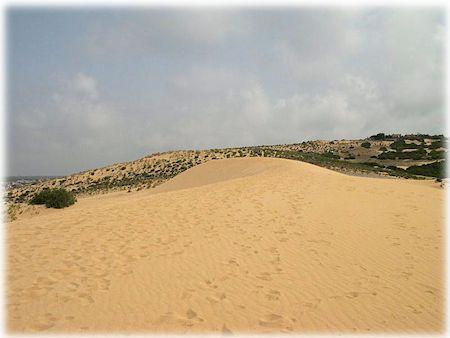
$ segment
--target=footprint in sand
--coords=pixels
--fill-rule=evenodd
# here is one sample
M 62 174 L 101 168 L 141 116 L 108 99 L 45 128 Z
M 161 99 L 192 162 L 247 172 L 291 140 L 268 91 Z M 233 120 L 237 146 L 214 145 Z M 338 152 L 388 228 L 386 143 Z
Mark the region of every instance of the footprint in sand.
M 26 290 L 26 297 L 32 299 L 34 299 L 45 295 L 47 292 L 45 289 L 37 286 L 32 286 L 34 287 L 31 287 Z
M 419 310 L 412 306 L 408 305 L 407 307 L 411 309 L 412 311 L 412 313 L 416 314 L 420 314 L 423 312 Z
M 266 295 L 266 297 L 267 299 L 272 301 L 279 300 L 279 296 L 282 294 L 277 290 L 269 290 L 269 291 Z
M 346 294 L 346 297 L 349 298 L 355 298 L 359 296 L 359 293 L 357 292 L 350 292 Z
M 223 324 L 222 329 L 221 328 L 222 333 L 227 334 L 233 334 L 233 332 L 225 325 L 227 324 Z
M 257 277 L 256 275 L 256 278 L 266 281 L 271 281 L 272 279 L 272 278 L 268 272 L 262 272 L 264 273 L 260 273 Z
M 302 305 L 311 309 L 316 309 L 319 305 L 321 303 L 321 299 L 317 298 L 315 298 L 311 300 L 306 302 L 303 302 Z
M 285 319 L 281 315 L 272 313 L 265 316 L 261 319 L 259 321 L 259 325 L 263 327 L 270 328 L 286 329 L 290 330 L 291 328 L 286 323 Z
M 191 309 L 188 309 L 186 313 L 186 315 L 188 319 L 192 319 L 197 317 L 197 313 Z
M 89 294 L 85 293 L 82 293 L 78 294 L 78 296 L 81 300 L 84 306 L 85 305 L 91 304 L 95 302 L 94 300 Z
M 45 316 L 41 316 L 41 318 L 38 318 L 37 323 L 32 326 L 32 329 L 36 331 L 44 331 L 49 329 L 53 327 L 58 319 L 51 313 L 46 313 Z
M 181 298 L 181 299 L 186 300 L 186 299 L 190 299 L 192 296 L 192 292 L 190 292 L 186 290 L 182 293 Z
M 42 331 L 47 330 L 51 328 L 55 325 L 54 322 L 40 322 L 36 324 L 32 327 L 33 330 L 38 331 Z
M 233 258 L 229 260 L 228 263 L 230 265 L 232 265 L 239 266 L 239 265 L 236 260 L 236 259 Z
M 196 312 L 189 308 L 186 313 L 186 315 L 187 321 L 184 322 L 184 326 L 189 327 L 190 327 L 199 322 L 203 322 L 204 320 L 204 319 L 199 317 Z
M 220 300 L 224 300 L 226 298 L 226 294 L 224 293 L 217 293 L 216 295 Z
M 426 293 L 433 295 L 438 295 L 440 292 L 441 291 L 437 288 L 433 287 L 433 286 L 421 283 L 416 283 L 416 285 L 420 286 L 424 291 Z
M 210 288 L 217 289 L 218 287 L 218 285 L 214 284 L 213 283 L 211 280 L 205 280 L 205 282 Z

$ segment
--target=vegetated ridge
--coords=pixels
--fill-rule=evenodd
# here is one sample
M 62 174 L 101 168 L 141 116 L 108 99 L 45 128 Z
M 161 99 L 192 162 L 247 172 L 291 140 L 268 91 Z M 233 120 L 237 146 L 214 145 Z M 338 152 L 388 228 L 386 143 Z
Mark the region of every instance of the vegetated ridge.
M 156 153 L 134 161 L 115 164 L 70 175 L 60 178 L 54 178 L 10 188 L 6 192 L 6 201 L 12 203 L 26 203 L 38 192 L 46 188 L 64 188 L 78 195 L 102 193 L 120 190 L 138 190 L 155 187 L 194 166 L 215 159 L 246 157 L 265 157 L 282 158 L 303 161 L 348 174 L 374 176 L 390 176 L 414 179 L 434 178 L 439 180 L 445 177 L 446 138 L 442 135 L 428 135 L 424 134 L 404 135 L 397 134 L 389 135 L 379 133 L 363 140 L 306 141 L 301 143 L 202 150 L 190 150 Z

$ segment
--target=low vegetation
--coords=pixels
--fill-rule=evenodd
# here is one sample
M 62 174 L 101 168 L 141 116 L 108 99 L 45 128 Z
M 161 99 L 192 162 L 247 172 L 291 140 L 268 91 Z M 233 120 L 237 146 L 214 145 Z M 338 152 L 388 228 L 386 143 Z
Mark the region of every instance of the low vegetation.
M 46 208 L 55 208 L 59 209 L 62 208 L 67 207 L 74 204 L 76 200 L 75 196 L 70 192 L 63 188 L 55 188 L 51 189 L 44 189 L 38 193 L 33 196 L 29 203 L 36 205 L 41 205 L 45 204 Z
M 363 140 L 304 141 L 300 143 L 217 149 L 197 151 L 177 151 L 162 153 L 156 153 L 135 161 L 115 164 L 104 168 L 97 168 L 65 177 L 43 181 L 8 189 L 5 199 L 9 202 L 16 203 L 30 202 L 34 204 L 47 204 L 51 207 L 63 207 L 73 204 L 74 196 L 124 190 L 128 191 L 152 188 L 197 165 L 211 160 L 244 157 L 275 157 L 303 161 L 334 170 L 352 174 L 373 174 L 414 179 L 430 177 L 439 178 L 445 177 L 442 160 L 446 157 L 446 139 L 441 135 L 429 135 L 421 134 L 411 135 L 387 134 L 380 133 Z M 48 199 L 51 191 L 56 197 L 56 201 Z
M 378 155 L 378 159 L 384 160 L 388 159 L 393 160 L 400 160 L 404 159 L 417 160 L 421 160 L 434 159 L 429 156 L 425 149 L 421 148 L 413 151 L 409 151 L 405 152 L 401 151 L 386 151 Z
M 433 177 L 440 179 L 443 179 L 446 175 L 445 176 L 446 165 L 445 161 L 441 161 L 439 162 L 434 162 L 429 164 L 421 165 L 415 165 L 407 168 L 406 170 L 407 172 L 415 175 L 419 175 Z

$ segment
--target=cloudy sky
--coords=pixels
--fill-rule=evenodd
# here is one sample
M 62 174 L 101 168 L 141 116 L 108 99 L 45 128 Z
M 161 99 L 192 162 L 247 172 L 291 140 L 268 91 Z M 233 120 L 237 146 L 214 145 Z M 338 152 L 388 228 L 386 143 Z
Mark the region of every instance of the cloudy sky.
M 445 11 L 438 8 L 365 8 L 358 9 L 293 7 L 280 9 L 156 9 L 75 9 L 65 10 L 12 8 L 7 11 L 8 102 L 8 139 L 8 175 L 59 175 L 138 158 L 154 152 L 181 149 L 197 149 L 247 145 L 291 143 L 314 139 L 362 138 L 378 132 L 395 133 L 444 133 L 445 86 L 444 57 L 446 33 Z

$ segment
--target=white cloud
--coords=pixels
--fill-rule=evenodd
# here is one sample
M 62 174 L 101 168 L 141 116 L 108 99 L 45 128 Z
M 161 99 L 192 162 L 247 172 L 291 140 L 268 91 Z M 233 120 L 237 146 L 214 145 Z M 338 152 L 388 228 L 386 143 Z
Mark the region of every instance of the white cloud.
M 144 139 L 147 144 L 157 143 L 167 149 L 181 148 L 201 148 L 293 142 L 314 138 L 334 138 L 366 136 L 368 124 L 371 130 L 379 127 L 386 110 L 380 98 L 377 86 L 370 80 L 348 74 L 323 93 L 310 93 L 296 92 L 288 97 L 272 98 L 263 85 L 255 80 L 252 75 L 225 69 L 216 70 L 203 68 L 202 71 L 195 68 L 174 76 L 171 82 L 172 86 L 161 99 L 161 110 L 171 113 L 170 118 L 153 127 Z M 171 135 L 177 135 L 174 139 Z
M 34 163 L 42 169 L 29 172 L 53 173 L 135 158 L 152 152 L 188 148 L 201 148 L 295 142 L 302 140 L 363 137 L 378 132 L 413 132 L 442 133 L 444 124 L 444 62 L 445 21 L 441 10 L 429 9 L 367 8 L 356 10 L 342 10 L 317 8 L 279 9 L 261 10 L 198 10 L 104 11 L 72 15 L 71 20 L 82 17 L 83 29 L 71 40 L 66 37 L 67 30 L 57 30 L 63 20 L 48 24 L 56 33 L 52 46 L 46 46 L 42 55 L 52 61 L 51 69 L 62 70 L 60 75 L 65 81 L 54 81 L 45 67 L 31 58 L 34 54 L 27 49 L 10 59 L 25 62 L 11 72 L 15 85 L 11 99 L 11 148 L 15 148 L 13 166 L 17 171 Z M 25 39 L 19 34 L 18 46 L 34 46 L 35 39 Z M 30 64 L 40 67 L 37 72 L 27 73 Z M 67 55 L 57 60 L 53 55 Z M 78 71 L 87 68 L 93 73 Z M 72 55 L 64 54 L 69 49 Z
M 247 35 L 251 29 L 250 24 L 245 16 L 236 11 L 228 10 L 215 10 L 211 11 L 198 11 L 178 12 L 173 15 L 173 20 L 168 31 L 176 36 L 180 39 L 188 39 L 190 42 L 197 43 L 216 44 L 230 37 L 237 36 Z M 195 14 L 195 20 L 192 19 Z
M 77 73 L 73 79 L 72 80 L 72 85 L 74 90 L 80 94 L 85 96 L 91 99 L 97 99 L 99 95 L 97 86 L 97 82 L 94 78 L 87 75 L 83 73 Z
M 46 107 L 36 108 L 33 113 L 19 114 L 14 118 L 15 130 L 26 130 L 26 133 L 17 134 L 21 142 L 16 145 L 18 152 L 14 158 L 16 165 L 24 166 L 31 161 L 39 164 L 38 174 L 43 173 L 57 174 L 62 171 L 71 172 L 117 161 L 124 158 L 126 132 L 123 131 L 125 125 L 125 116 L 110 103 L 100 97 L 97 82 L 94 77 L 78 72 L 66 81 L 58 83 L 57 91 L 49 95 L 51 99 Z M 71 168 L 70 170 L 58 169 L 58 163 L 63 163 L 62 168 Z M 47 161 L 42 161 L 43 157 Z
M 100 20 L 89 26 L 85 35 L 81 37 L 80 47 L 92 56 L 113 58 L 118 56 L 145 53 L 169 55 L 170 54 L 179 55 L 180 51 L 190 52 L 197 48 L 212 48 L 230 38 L 250 36 L 253 28 L 246 15 L 237 10 L 159 10 L 146 12 L 142 11 L 132 13 L 133 20 L 129 18 L 130 13 L 111 17 L 113 23 Z

